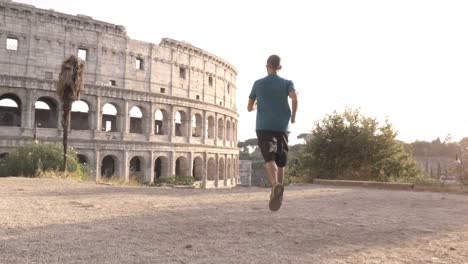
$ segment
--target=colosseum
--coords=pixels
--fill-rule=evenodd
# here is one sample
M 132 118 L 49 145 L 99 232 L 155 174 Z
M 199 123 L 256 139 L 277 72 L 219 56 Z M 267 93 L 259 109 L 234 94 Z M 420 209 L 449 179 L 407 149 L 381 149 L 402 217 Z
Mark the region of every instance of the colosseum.
M 210 187 L 232 186 L 238 183 L 239 152 L 237 147 L 236 70 L 232 65 L 220 58 L 188 43 L 165 38 L 158 44 L 129 39 L 125 27 L 95 20 L 88 16 L 80 15 L 75 16 L 37 8 L 33 6 L 2 0 L 0 6 L 0 153 L 3 158 L 16 147 L 30 142 L 34 139 L 49 143 L 61 144 L 61 105 L 56 94 L 56 85 L 62 61 L 71 54 L 78 55 L 85 63 L 85 93 L 73 104 L 69 144 L 78 152 L 80 161 L 89 165 L 93 179 L 98 180 L 109 177 L 116 177 L 128 181 L 133 177 L 148 183 L 154 182 L 156 178 L 167 176 L 190 176 Z

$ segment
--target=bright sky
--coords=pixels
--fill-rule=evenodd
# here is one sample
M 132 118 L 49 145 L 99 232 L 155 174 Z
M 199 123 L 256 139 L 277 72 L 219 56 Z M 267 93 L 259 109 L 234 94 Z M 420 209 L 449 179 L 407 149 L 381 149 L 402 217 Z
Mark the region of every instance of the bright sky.
M 399 134 L 398 138 L 405 141 L 443 139 L 450 133 L 456 140 L 468 135 L 468 14 L 468 1 L 399 0 L 385 1 L 375 0 L 279 1 L 275 0 L 235 1 L 204 0 L 154 1 L 137 0 L 129 1 L 99 1 L 83 0 L 76 2 L 57 0 L 17 0 L 38 7 L 71 14 L 85 14 L 99 20 L 126 26 L 129 38 L 157 43 L 164 37 L 187 41 L 232 63 L 239 71 L 238 80 L 239 140 L 255 137 L 254 128 L 255 114 L 246 112 L 247 98 L 254 81 L 267 75 L 264 66 L 269 55 L 275 53 L 281 56 L 283 68 L 279 75 L 293 81 L 299 94 L 299 110 L 296 124 L 292 126 L 291 143 L 295 143 L 298 134 L 310 131 L 314 123 L 335 110 L 341 111 L 346 107 L 359 108 L 366 114 L 382 120 L 388 118 Z

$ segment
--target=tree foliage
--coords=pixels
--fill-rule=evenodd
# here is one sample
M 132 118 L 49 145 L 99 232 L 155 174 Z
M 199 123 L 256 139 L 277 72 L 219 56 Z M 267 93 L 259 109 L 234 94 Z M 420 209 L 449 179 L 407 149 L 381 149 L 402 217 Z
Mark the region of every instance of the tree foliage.
M 359 180 L 368 180 L 387 181 L 393 178 L 405 177 L 406 178 L 416 177 L 421 173 L 411 156 L 405 149 L 403 144 L 395 139 L 397 134 L 387 120 L 382 126 L 375 118 L 365 117 L 357 110 L 348 109 L 341 113 L 335 112 L 326 116 L 322 121 L 316 123 L 310 139 L 305 146 L 300 158 L 301 167 L 306 170 L 307 174 L 315 178 Z
M 467 141 L 463 139 L 459 144 L 447 141 L 441 142 L 440 138 L 438 138 L 431 142 L 421 141 L 417 141 L 410 144 L 412 151 L 415 156 L 434 157 L 445 157 L 454 158 L 460 150 L 460 145 Z

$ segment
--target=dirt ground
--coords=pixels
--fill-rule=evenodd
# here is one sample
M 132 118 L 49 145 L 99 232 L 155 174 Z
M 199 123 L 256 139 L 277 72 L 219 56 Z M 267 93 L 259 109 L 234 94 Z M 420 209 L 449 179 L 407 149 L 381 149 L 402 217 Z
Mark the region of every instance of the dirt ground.
M 116 187 L 100 185 L 90 182 L 82 183 L 70 180 L 9 178 L 0 178 L 0 263 L 360 263 L 468 263 L 468 195 L 424 192 L 394 191 L 344 187 L 329 187 L 312 185 L 290 186 L 286 188 L 283 208 L 274 214 L 267 207 L 268 189 L 252 187 L 214 190 L 186 189 L 177 189 L 165 187 Z

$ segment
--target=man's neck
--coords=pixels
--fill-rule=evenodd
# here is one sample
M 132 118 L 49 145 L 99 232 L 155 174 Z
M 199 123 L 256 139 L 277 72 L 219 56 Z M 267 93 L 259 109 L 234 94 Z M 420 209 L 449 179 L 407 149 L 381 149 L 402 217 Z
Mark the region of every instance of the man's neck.
M 267 71 L 268 75 L 277 75 L 277 71 L 275 70 L 269 70 Z

